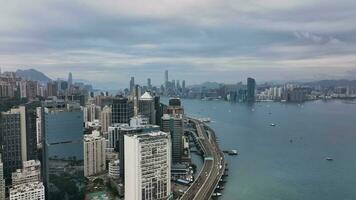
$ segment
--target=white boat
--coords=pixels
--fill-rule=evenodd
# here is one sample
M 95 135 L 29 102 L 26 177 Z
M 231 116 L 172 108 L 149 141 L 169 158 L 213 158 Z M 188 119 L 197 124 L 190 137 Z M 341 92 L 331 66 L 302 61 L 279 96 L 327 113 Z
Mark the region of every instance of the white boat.
M 271 123 L 270 126 L 274 126 L 273 127 L 277 125 L 273 123 Z
M 329 157 L 326 157 L 325 160 L 329 161 L 333 161 L 333 158 Z
M 214 197 L 218 197 L 223 195 L 220 193 L 213 193 L 212 197 L 213 196 Z

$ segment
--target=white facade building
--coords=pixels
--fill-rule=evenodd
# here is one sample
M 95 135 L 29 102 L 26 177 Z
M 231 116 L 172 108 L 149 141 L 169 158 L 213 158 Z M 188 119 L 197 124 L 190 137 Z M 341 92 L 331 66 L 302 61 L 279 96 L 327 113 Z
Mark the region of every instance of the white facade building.
M 111 126 L 112 122 L 112 111 L 111 107 L 107 106 L 105 106 L 101 112 L 100 115 L 100 119 L 102 130 L 103 133 L 107 133 L 108 131 L 109 126 Z
M 140 134 L 129 134 L 124 136 L 125 158 L 125 199 L 136 200 L 144 200 L 167 199 L 171 192 L 171 143 L 169 134 L 161 131 L 155 131 L 157 132 L 152 132 Z
M 106 143 L 106 139 L 102 137 L 97 134 L 93 133 L 93 134 L 84 136 L 84 176 L 87 177 L 103 172 L 106 168 L 106 157 L 105 153 Z
M 109 169 L 108 176 L 111 178 L 115 179 L 119 179 L 120 177 L 120 161 L 118 160 L 114 160 L 109 162 L 109 167 L 108 167 Z
M 3 170 L 3 164 L 1 160 L 1 153 L 0 155 L 0 200 L 5 200 L 5 182 Z
M 12 200 L 44 200 L 45 198 L 45 193 L 44 186 L 42 182 L 30 182 L 32 183 L 27 183 L 14 186 L 11 188 L 10 189 L 10 195 L 9 199 Z
M 40 161 L 36 160 L 30 160 L 28 161 L 24 161 L 23 164 L 23 168 L 21 169 L 17 169 L 15 173 L 14 171 L 12 174 L 12 184 L 13 186 L 22 184 L 26 183 L 35 182 L 40 182 L 41 180 L 41 165 Z

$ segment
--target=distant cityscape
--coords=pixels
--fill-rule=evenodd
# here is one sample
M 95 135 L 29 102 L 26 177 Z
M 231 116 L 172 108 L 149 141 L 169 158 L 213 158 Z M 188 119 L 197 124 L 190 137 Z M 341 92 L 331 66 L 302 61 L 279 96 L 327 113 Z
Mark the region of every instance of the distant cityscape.
M 186 115 L 180 98 L 191 98 L 205 100 L 221 100 L 240 103 L 253 103 L 261 101 L 301 102 L 322 99 L 356 99 L 356 81 L 324 81 L 309 83 L 289 83 L 281 85 L 267 84 L 258 84 L 254 78 L 247 78 L 246 83 L 228 84 L 208 83 L 188 87 L 185 80 L 169 80 L 169 71 L 165 70 L 162 86 L 153 86 L 149 77 L 145 86 L 136 85 L 134 76 L 130 78 L 129 87 L 114 94 L 96 90 L 90 85 L 73 81 L 73 74 L 69 72 L 67 80 L 35 80 L 25 76 L 23 70 L 21 75 L 14 72 L 0 73 L 0 135 L 1 140 L 0 187 L 0 199 L 18 200 L 23 199 L 176 199 L 207 199 L 220 196 L 223 189 L 224 179 L 228 172 L 224 152 L 234 156 L 237 151 L 222 151 L 217 144 L 214 131 L 208 125 L 209 119 L 196 119 Z M 192 159 L 192 154 L 200 155 L 204 163 L 200 172 Z M 161 103 L 161 96 L 169 97 L 168 104 Z

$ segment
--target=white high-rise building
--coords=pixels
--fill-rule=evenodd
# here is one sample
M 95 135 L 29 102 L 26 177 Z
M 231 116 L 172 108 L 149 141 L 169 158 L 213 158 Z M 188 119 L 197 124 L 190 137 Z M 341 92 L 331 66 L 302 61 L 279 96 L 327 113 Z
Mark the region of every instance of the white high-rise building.
M 0 155 L 0 200 L 5 200 L 5 182 L 3 170 L 4 168 L 3 169 L 3 164 L 1 160 L 1 153 Z
M 168 198 L 171 192 L 171 146 L 170 135 L 167 133 L 159 131 L 136 134 L 128 134 L 124 136 L 125 158 L 125 199 L 136 200 L 143 200 L 166 199 Z
M 31 183 L 26 183 L 14 186 L 11 188 L 10 189 L 10 200 L 44 200 L 45 198 L 45 191 L 44 186 L 42 182 L 29 182 Z
M 42 111 L 41 107 L 37 107 L 36 110 L 36 116 L 37 114 L 36 122 L 36 126 L 37 146 L 41 146 L 42 144 Z
M 84 136 L 84 176 L 87 177 L 103 172 L 106 168 L 106 156 L 105 152 L 106 144 L 106 139 L 102 137 L 97 134 L 93 133 L 93 134 Z
M 112 122 L 112 111 L 111 107 L 107 106 L 105 106 L 101 112 L 100 115 L 100 119 L 102 130 L 103 133 L 107 133 L 108 132 L 108 128 L 111 126 Z
M 12 174 L 12 184 L 13 186 L 22 184 L 26 183 L 35 182 L 40 182 L 41 180 L 41 165 L 40 161 L 36 160 L 30 160 L 28 161 L 24 161 L 23 164 L 23 168 L 21 169 L 17 169 L 15 173 L 14 171 Z

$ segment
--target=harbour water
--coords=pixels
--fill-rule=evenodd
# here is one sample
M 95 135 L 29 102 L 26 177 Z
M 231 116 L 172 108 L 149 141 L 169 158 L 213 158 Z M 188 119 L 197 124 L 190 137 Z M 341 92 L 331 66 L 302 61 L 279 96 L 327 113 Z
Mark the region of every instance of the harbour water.
M 206 101 L 183 99 L 182 102 L 187 114 L 198 117 L 209 117 L 213 121 L 209 124 L 216 131 L 221 149 L 236 149 L 240 152 L 238 156 L 227 156 L 230 169 L 222 199 L 227 200 L 340 200 L 356 200 L 356 104 L 348 104 L 341 101 L 331 101 L 327 102 L 319 101 L 309 102 L 299 105 L 273 102 L 257 103 L 253 105 L 237 104 L 221 101 Z M 326 161 L 325 157 L 332 157 L 334 161 Z M 271 122 L 277 125 L 271 127 Z M 167 99 L 162 98 L 163 102 Z

